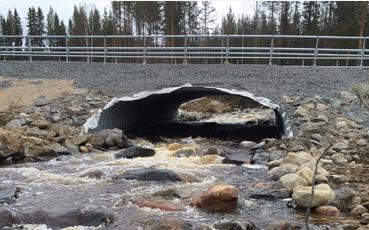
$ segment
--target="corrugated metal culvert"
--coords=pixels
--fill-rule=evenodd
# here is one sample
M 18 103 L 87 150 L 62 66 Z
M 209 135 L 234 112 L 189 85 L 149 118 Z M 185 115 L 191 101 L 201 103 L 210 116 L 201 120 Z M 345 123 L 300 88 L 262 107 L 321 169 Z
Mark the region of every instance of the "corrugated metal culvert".
M 131 134 L 139 136 L 141 135 L 176 136 L 194 136 L 199 136 L 235 139 L 233 138 L 256 140 L 269 137 L 280 138 L 288 138 L 293 136 L 286 113 L 282 111 L 280 106 L 263 97 L 257 97 L 246 91 L 241 91 L 214 87 L 196 86 L 187 84 L 179 87 L 166 88 L 156 91 L 145 91 L 131 96 L 127 96 L 119 98 L 113 98 L 106 106 L 91 117 L 87 121 L 84 125 L 85 132 L 94 132 L 103 129 L 119 128 L 129 135 Z M 177 118 L 179 114 L 178 109 L 183 103 L 195 99 L 208 96 L 238 96 L 254 102 L 259 105 L 274 111 L 275 117 L 275 124 L 235 124 L 202 124 L 198 122 L 179 122 Z

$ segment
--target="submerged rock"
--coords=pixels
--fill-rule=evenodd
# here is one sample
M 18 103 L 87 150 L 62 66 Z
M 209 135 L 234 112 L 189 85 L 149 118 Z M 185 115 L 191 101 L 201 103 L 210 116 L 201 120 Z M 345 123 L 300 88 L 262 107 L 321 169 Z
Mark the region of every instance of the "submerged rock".
M 214 224 L 213 227 L 217 230 L 255 230 L 259 229 L 255 226 L 255 224 L 250 221 L 228 221 L 230 222 L 225 222 Z
M 17 224 L 27 223 L 32 224 L 45 224 L 49 227 L 54 229 L 58 229 L 68 227 L 81 225 L 86 226 L 98 226 L 102 224 L 106 224 L 114 222 L 114 216 L 111 214 L 103 211 L 77 210 L 73 210 L 60 213 L 47 212 L 42 210 L 36 210 L 28 212 L 18 212 L 15 210 L 11 210 L 7 208 L 0 208 L 0 228 Z
M 314 195 L 311 206 L 314 207 L 325 205 L 330 203 L 334 201 L 335 199 L 335 194 L 328 184 L 320 184 L 315 186 Z M 304 207 L 308 207 L 310 200 L 310 199 L 312 188 L 311 186 L 301 186 L 293 188 L 293 192 L 292 197 L 299 206 Z
M 174 154 L 174 156 L 179 157 L 185 157 L 196 156 L 196 152 L 192 149 L 181 149 L 177 150 Z
M 156 153 L 154 149 L 144 148 L 135 146 L 133 147 L 132 147 L 122 150 L 115 154 L 115 158 L 117 159 L 122 158 L 127 158 L 129 159 L 139 157 L 150 157 L 154 155 Z
M 145 207 L 153 209 L 158 209 L 164 211 L 185 211 L 186 209 L 178 203 L 173 202 L 165 200 L 156 199 L 150 198 L 139 198 L 141 199 L 134 200 L 133 203 L 140 207 L 140 208 Z
M 168 181 L 175 182 L 193 182 L 197 181 L 197 179 L 190 175 L 182 173 L 178 173 L 174 171 L 167 169 L 144 168 L 143 168 L 141 169 L 131 170 L 127 171 L 121 175 L 114 177 L 113 179 L 137 180 L 140 181 L 155 181 L 170 182 Z
M 18 197 L 19 189 L 20 188 L 14 187 L 0 187 L 0 204 L 8 203 L 7 204 L 14 202 L 17 197 Z
M 216 212 L 229 213 L 234 211 L 237 209 L 238 199 L 238 195 L 239 191 L 236 187 L 229 185 L 217 185 L 204 192 L 198 193 L 191 197 L 191 205 L 204 210 L 211 212 Z

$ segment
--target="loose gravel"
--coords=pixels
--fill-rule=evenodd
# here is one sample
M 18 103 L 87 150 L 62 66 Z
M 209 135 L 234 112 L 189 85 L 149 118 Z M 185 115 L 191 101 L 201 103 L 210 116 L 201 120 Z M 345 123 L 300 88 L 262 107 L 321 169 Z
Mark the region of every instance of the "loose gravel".
M 195 85 L 224 87 L 250 91 L 259 96 L 265 96 L 279 103 L 283 95 L 302 96 L 312 96 L 319 95 L 323 97 L 329 97 L 336 92 L 345 90 L 350 92 L 352 85 L 369 80 L 369 69 L 325 67 L 298 67 L 255 65 L 196 65 L 134 64 L 113 64 L 74 62 L 56 62 L 36 61 L 32 62 L 24 61 L 1 61 L 0 66 L 0 76 L 22 78 L 72 79 L 78 87 L 105 91 L 117 96 L 130 95 L 145 90 L 151 90 L 191 83 Z

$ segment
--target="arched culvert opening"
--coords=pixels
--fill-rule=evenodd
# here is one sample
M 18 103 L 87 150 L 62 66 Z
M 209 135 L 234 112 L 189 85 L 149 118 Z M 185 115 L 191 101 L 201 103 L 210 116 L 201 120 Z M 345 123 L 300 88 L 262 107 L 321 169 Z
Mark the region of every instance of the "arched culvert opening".
M 279 105 L 272 103 L 269 99 L 262 97 L 257 97 L 248 92 L 221 88 L 193 86 L 188 84 L 180 87 L 173 87 L 151 92 L 145 91 L 130 97 L 114 98 L 102 109 L 96 114 L 88 119 L 84 127 L 86 132 L 93 132 L 105 129 L 120 128 L 129 136 L 150 137 L 160 136 L 165 137 L 182 137 L 193 136 L 212 137 L 226 139 L 237 139 L 259 141 L 265 138 L 287 138 L 292 136 L 292 134 L 286 114 L 282 111 Z M 247 119 L 247 111 L 242 111 L 246 116 L 238 116 L 236 120 L 230 115 L 238 113 L 235 111 L 224 111 L 197 119 L 192 118 L 190 113 L 195 111 L 186 111 L 186 106 L 190 108 L 192 104 L 187 102 L 194 100 L 207 97 L 214 101 L 220 101 L 226 104 L 235 104 L 242 105 L 243 109 L 247 107 L 273 112 L 273 119 L 260 120 L 256 122 Z

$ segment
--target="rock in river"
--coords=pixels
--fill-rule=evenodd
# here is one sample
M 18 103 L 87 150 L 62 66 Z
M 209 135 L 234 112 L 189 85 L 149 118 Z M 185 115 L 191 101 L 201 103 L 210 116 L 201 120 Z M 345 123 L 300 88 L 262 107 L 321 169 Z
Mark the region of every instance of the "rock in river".
M 320 184 L 316 186 L 315 187 L 314 197 L 312 203 L 312 207 L 315 207 L 325 205 L 330 203 L 334 201 L 335 199 L 335 194 L 328 184 Z M 300 186 L 294 188 L 292 197 L 299 206 L 304 207 L 308 207 L 310 199 L 312 188 L 311 186 Z
M 217 185 L 204 192 L 198 193 L 191 197 L 191 205 L 196 207 L 210 212 L 214 212 L 229 213 L 234 211 L 237 209 L 238 197 L 239 190 L 235 187 L 230 185 Z
M 140 181 L 155 181 L 170 182 L 168 181 L 177 182 L 193 182 L 197 181 L 197 179 L 190 175 L 182 173 L 178 173 L 168 169 L 143 168 L 139 169 L 131 170 L 127 171 L 121 175 L 115 176 L 113 179 L 137 180 Z
M 127 158 L 129 159 L 139 157 L 150 157 L 156 154 L 154 149 L 144 148 L 135 146 L 133 147 L 132 147 L 122 150 L 115 154 L 115 158 L 119 159 L 120 158 Z

